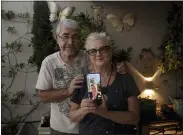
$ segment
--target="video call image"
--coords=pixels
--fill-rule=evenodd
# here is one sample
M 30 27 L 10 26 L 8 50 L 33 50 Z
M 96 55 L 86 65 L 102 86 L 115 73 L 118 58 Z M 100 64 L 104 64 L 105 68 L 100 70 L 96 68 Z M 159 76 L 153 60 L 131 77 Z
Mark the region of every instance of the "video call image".
M 100 74 L 88 74 L 87 77 L 88 93 L 88 95 L 90 99 L 94 100 L 98 98 L 100 96 L 101 98 L 101 92 L 99 91 L 100 85 Z

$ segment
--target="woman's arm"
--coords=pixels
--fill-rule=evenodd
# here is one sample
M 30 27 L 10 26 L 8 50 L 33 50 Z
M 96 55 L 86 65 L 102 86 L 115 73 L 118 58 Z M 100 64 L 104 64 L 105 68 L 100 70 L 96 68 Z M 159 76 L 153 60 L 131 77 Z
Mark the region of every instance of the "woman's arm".
M 92 113 L 94 112 L 96 108 L 91 99 L 83 99 L 81 103 L 81 107 L 80 105 L 73 102 L 70 103 L 71 106 L 69 111 L 69 115 L 70 119 L 74 122 L 80 122 L 88 113 Z
M 69 112 L 69 118 L 74 122 L 80 122 L 84 117 L 84 115 L 82 113 L 82 109 L 79 107 L 81 106 L 75 103 L 71 102 L 70 104 L 71 106 Z
M 100 109 L 100 112 L 99 110 L 95 112 L 96 114 L 108 119 L 112 120 L 113 121 L 121 124 L 125 124 L 136 125 L 138 123 L 140 115 L 139 112 L 139 103 L 137 97 L 133 96 L 132 96 L 128 98 L 128 111 L 107 111 L 107 109 Z

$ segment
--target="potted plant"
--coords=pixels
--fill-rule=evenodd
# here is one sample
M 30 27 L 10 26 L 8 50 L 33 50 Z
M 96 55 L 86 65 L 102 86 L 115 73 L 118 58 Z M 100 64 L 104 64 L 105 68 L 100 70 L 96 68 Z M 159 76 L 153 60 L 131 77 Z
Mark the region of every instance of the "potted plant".
M 41 121 L 38 127 L 38 129 L 39 135 L 43 135 L 48 134 L 46 135 L 50 134 L 51 135 L 50 121 L 50 115 L 46 116 L 43 116 Z
M 150 99 L 148 97 L 146 98 L 139 98 L 140 104 L 140 115 L 141 117 L 140 122 L 143 124 L 148 124 L 148 123 L 157 119 L 156 114 L 156 100 Z
M 8 134 L 11 135 L 9 134 L 14 135 L 24 135 L 24 130 L 23 129 L 25 125 L 25 123 L 21 123 L 21 121 L 20 123 L 21 117 L 17 116 L 18 117 L 12 118 L 5 124 L 3 122 L 1 126 L 2 130 L 1 133 L 3 134 L 1 135 L 6 135 Z
M 168 32 L 166 36 L 166 38 L 164 42 L 160 47 L 161 53 L 162 51 L 161 57 L 159 63 L 159 67 L 160 71 L 164 74 L 173 74 L 175 79 L 176 86 L 175 91 L 176 94 L 175 97 L 171 98 L 170 96 L 170 98 L 173 103 L 174 108 L 177 113 L 178 114 L 183 118 L 183 98 L 179 96 L 179 91 L 182 91 L 183 89 L 183 42 L 182 37 L 183 33 L 182 29 L 182 15 L 181 17 L 182 8 L 181 3 L 178 3 L 172 2 L 172 9 L 168 14 L 167 20 L 168 24 Z
M 21 135 L 23 131 L 23 128 L 25 124 L 23 123 L 21 123 L 21 117 L 19 116 L 13 117 L 12 111 L 11 110 L 8 104 L 8 103 L 12 103 L 12 104 L 15 102 L 12 102 L 16 100 L 12 98 L 12 99 L 9 98 L 10 94 L 6 94 L 2 93 L 2 112 L 4 111 L 8 111 L 9 115 L 9 120 L 7 117 L 7 112 L 6 114 L 6 119 L 3 114 L 2 116 L 2 124 L 1 122 L 2 126 L 1 124 L 2 132 L 1 130 L 2 135 L 10 134 L 13 135 Z M 18 101 L 17 99 L 16 101 Z
M 21 92 L 19 92 L 15 94 L 13 94 L 13 97 L 10 97 L 10 93 L 3 93 L 2 91 L 2 101 L 1 106 L 2 104 L 2 124 L 1 122 L 2 135 L 8 135 L 6 134 L 13 135 L 24 135 L 25 130 L 23 130 L 25 125 L 25 121 L 28 116 L 35 110 L 36 110 L 40 103 L 41 102 L 38 102 L 34 105 L 33 106 L 30 111 L 22 116 L 18 115 L 14 117 L 11 109 L 10 106 L 15 105 L 16 108 L 17 106 L 22 99 L 22 94 L 20 98 L 20 96 L 15 96 L 21 94 Z M 9 114 L 9 117 L 6 115 Z M 8 110 L 8 114 L 7 112 Z M 4 111 L 6 112 L 3 112 Z
M 153 121 L 157 120 L 156 111 L 156 100 L 149 99 L 149 97 L 147 97 L 143 98 L 139 97 L 140 113 L 140 119 L 138 125 L 138 130 L 140 134 L 142 134 L 144 129 L 145 127 L 146 129 L 146 125 L 148 128 L 149 123 Z

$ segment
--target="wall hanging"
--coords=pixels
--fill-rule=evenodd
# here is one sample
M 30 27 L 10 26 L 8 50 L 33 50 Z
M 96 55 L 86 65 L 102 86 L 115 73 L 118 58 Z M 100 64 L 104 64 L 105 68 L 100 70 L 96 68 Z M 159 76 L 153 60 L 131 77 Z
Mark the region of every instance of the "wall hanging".
M 109 23 L 117 30 L 115 31 L 122 32 L 125 28 L 128 31 L 132 30 L 132 28 L 135 24 L 136 17 L 135 16 L 133 13 L 129 13 L 125 14 L 122 18 L 117 16 L 113 14 L 106 14 L 104 11 L 104 10 L 103 6 L 99 5 L 92 5 L 91 7 L 93 10 L 94 15 L 94 19 L 98 21 L 96 22 L 101 22 L 107 20 L 105 21 Z M 48 1 L 48 4 L 50 12 L 50 21 L 53 22 L 57 20 L 60 20 L 71 17 L 75 9 L 75 7 L 71 6 L 66 7 L 62 10 L 60 10 L 60 9 L 55 2 Z

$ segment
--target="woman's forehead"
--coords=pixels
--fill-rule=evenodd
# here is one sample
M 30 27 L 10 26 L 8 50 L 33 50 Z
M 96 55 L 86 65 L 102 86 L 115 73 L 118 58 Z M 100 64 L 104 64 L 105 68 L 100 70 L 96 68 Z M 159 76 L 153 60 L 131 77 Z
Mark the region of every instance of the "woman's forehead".
M 92 40 L 89 45 L 88 47 L 91 48 L 97 48 L 103 46 L 105 46 L 105 44 L 104 40 L 100 39 L 98 40 Z

